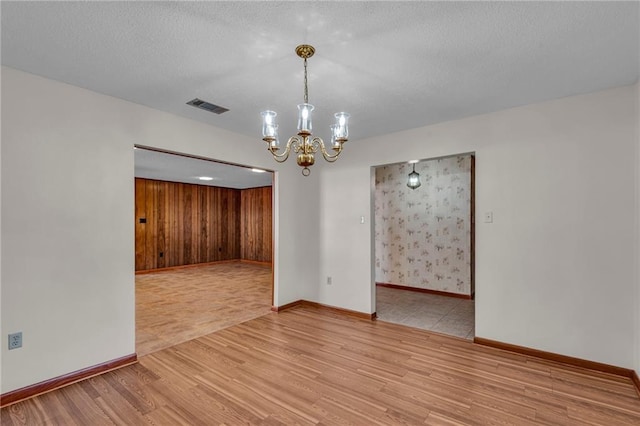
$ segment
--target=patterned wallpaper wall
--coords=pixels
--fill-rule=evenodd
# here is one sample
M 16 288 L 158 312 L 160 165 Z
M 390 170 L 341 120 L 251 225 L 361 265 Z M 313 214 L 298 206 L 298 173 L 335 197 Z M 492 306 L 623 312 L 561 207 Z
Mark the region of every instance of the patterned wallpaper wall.
M 416 172 L 420 173 L 421 186 L 414 190 L 406 187 L 407 177 L 413 167 L 409 163 L 379 167 L 376 170 L 375 207 L 375 228 L 376 282 L 415 287 L 471 295 L 470 238 L 471 155 L 466 155 L 425 161 L 416 164 Z

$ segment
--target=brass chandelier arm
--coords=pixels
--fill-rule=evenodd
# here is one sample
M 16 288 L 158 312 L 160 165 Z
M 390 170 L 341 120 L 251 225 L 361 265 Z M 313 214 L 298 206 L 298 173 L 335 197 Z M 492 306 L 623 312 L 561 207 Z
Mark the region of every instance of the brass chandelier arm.
M 279 154 L 277 152 L 280 148 L 275 148 L 271 145 L 271 141 L 267 140 L 266 141 L 268 144 L 268 149 L 271 153 L 276 161 L 281 163 L 286 161 L 290 154 L 292 146 L 295 152 L 299 151 L 300 142 L 299 138 L 293 135 L 288 141 L 286 145 L 285 149 L 283 153 Z
M 340 154 L 342 150 L 343 146 L 343 143 L 339 143 L 339 145 L 338 149 L 334 149 L 335 153 L 336 154 L 329 154 L 329 153 L 326 149 L 325 145 L 321 138 L 317 137 L 315 138 L 314 139 L 314 143 L 318 143 L 319 146 L 322 154 L 325 160 L 329 162 L 335 162 Z

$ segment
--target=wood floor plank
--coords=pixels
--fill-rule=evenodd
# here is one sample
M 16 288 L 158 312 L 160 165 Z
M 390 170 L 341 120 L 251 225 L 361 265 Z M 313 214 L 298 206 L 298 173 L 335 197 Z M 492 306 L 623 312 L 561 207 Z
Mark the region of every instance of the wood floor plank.
M 48 393 L 41 395 L 41 407 L 52 407 L 44 413 L 45 420 L 45 424 L 81 425 L 80 420 L 67 410 L 68 405 L 60 403 L 59 393 Z
M 257 317 L 270 312 L 272 301 L 272 276 L 271 267 L 258 264 L 235 262 L 225 262 L 181 269 L 168 270 L 136 275 L 136 351 L 139 357 L 213 332 Z
M 93 404 L 93 400 L 84 392 L 80 386 L 69 386 L 61 389 L 54 394 L 58 400 L 72 416 L 75 421 L 81 425 L 99 425 L 114 424 L 110 419 L 97 405 Z
M 220 424 L 291 425 L 331 425 L 340 424 L 369 425 L 483 425 L 490 424 L 529 425 L 640 425 L 640 400 L 629 379 L 582 369 L 477 345 L 470 342 L 397 325 L 360 319 L 309 306 L 299 306 L 280 313 L 271 313 L 139 358 L 139 363 L 3 408 L 2 425 L 95 424 L 207 425 Z
M 328 396 L 320 398 L 313 406 L 317 408 L 323 413 L 322 421 L 317 424 L 322 425 L 348 424 L 353 425 L 373 425 L 384 426 L 388 423 L 384 423 L 383 415 L 384 411 L 366 411 L 361 407 L 347 404 L 335 398 Z
M 17 403 L 1 409 L 0 425 L 41 425 L 50 424 L 53 410 L 43 406 L 40 401 L 29 400 Z

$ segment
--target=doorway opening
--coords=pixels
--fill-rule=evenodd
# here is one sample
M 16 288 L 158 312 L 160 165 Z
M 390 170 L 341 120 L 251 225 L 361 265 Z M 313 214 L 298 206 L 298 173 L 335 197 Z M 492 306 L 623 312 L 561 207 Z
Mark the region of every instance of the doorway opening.
M 142 147 L 135 147 L 135 213 L 136 353 L 142 356 L 269 313 L 273 303 L 274 173 L 208 159 Z
M 375 307 L 377 319 L 473 340 L 475 332 L 475 286 L 474 275 L 475 157 L 472 153 L 385 165 L 375 167 L 374 210 Z

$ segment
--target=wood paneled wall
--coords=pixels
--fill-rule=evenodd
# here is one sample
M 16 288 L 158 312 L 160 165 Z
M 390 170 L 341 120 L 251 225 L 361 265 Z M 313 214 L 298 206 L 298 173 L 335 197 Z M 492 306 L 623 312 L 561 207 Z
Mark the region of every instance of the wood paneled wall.
M 246 260 L 264 262 L 272 262 L 272 187 L 264 187 L 241 190 L 136 178 L 135 183 L 135 267 L 137 271 L 225 260 Z
M 136 178 L 135 183 L 135 232 L 136 256 L 135 263 L 136 271 L 240 258 L 240 190 Z M 141 224 L 141 219 L 147 222 Z
M 263 262 L 272 262 L 272 187 L 263 187 L 242 190 L 241 195 L 241 255 L 243 260 L 247 260 Z

